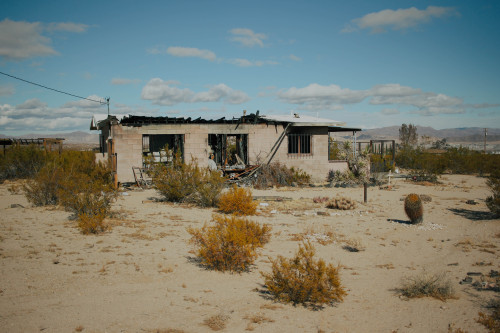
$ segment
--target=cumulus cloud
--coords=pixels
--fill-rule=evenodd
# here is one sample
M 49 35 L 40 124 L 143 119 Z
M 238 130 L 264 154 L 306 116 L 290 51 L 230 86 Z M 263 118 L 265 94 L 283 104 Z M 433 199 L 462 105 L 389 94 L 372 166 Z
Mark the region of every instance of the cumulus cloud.
M 303 59 L 293 54 L 290 54 L 289 57 L 291 60 L 296 61 L 300 61 Z
M 196 48 L 184 47 L 180 47 L 174 46 L 176 47 L 168 47 L 166 51 L 166 53 L 170 54 L 170 55 L 178 57 L 195 57 L 204 59 L 212 61 L 216 60 L 216 56 L 215 53 L 209 50 L 204 50 Z
M 136 84 L 141 82 L 141 80 L 139 79 L 118 78 L 117 78 L 113 78 L 110 82 L 114 85 L 121 85 Z
M 230 104 L 240 104 L 249 100 L 249 97 L 244 92 L 233 89 L 224 84 L 215 85 L 210 87 L 208 91 L 196 93 L 186 88 L 182 89 L 177 86 L 178 82 L 168 81 L 164 81 L 159 78 L 152 78 L 144 87 L 141 94 L 142 99 L 149 100 L 156 105 L 171 106 L 182 103 L 192 103 L 203 102 L 207 103 L 218 102 L 224 102 Z
M 251 29 L 241 28 L 236 28 L 229 31 L 233 36 L 229 39 L 232 41 L 237 42 L 247 47 L 259 46 L 262 47 L 264 46 L 264 40 L 268 38 L 265 34 L 253 32 Z
M 398 10 L 387 9 L 377 12 L 370 13 L 360 18 L 354 19 L 341 31 L 347 33 L 362 29 L 371 29 L 371 33 L 379 33 L 384 32 L 388 29 L 397 30 L 402 30 L 416 27 L 422 24 L 430 22 L 433 18 L 440 18 L 452 16 L 460 16 L 459 12 L 454 7 L 446 7 L 428 6 L 426 9 L 422 10 L 413 7 L 405 9 L 396 9 Z
M 35 57 L 55 55 L 59 53 L 51 46 L 51 39 L 43 35 L 43 31 L 57 31 L 84 32 L 88 27 L 87 25 L 68 22 L 64 23 L 49 23 L 47 26 L 39 22 L 13 21 L 9 19 L 0 20 L 0 57 L 9 60 L 22 60 Z
M 293 87 L 286 90 L 282 90 L 277 93 L 277 97 L 283 102 L 298 105 L 302 109 L 313 111 L 334 110 L 341 109 L 342 105 L 359 103 L 368 98 L 371 105 L 391 105 L 409 107 L 414 109 L 410 112 L 428 116 L 440 114 L 457 114 L 464 113 L 466 108 L 462 99 L 432 92 L 424 92 L 420 89 L 404 86 L 397 84 L 386 84 L 376 85 L 369 89 L 365 90 L 352 90 L 335 85 L 323 86 L 315 83 L 302 88 Z M 393 108 L 385 108 L 380 112 L 385 115 L 399 113 L 399 109 Z

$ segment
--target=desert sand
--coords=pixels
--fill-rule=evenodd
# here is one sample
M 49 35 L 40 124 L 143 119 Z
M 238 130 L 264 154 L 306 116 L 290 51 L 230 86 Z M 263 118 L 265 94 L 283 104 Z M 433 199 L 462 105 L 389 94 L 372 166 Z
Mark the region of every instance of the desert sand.
M 186 227 L 202 227 L 217 210 L 154 201 L 160 197 L 153 189 L 124 191 L 113 205 L 114 217 L 107 220 L 113 228 L 99 235 L 81 235 L 71 214 L 56 207 L 31 207 L 22 193 L 9 190 L 15 182 L 0 184 L 0 332 L 213 332 L 207 323 L 225 323 L 224 332 L 447 332 L 449 325 L 471 332 L 486 332 L 475 320 L 487 301 L 498 296 L 498 292 L 460 283 L 470 271 L 485 274 L 500 268 L 500 220 L 492 218 L 484 202 L 490 192 L 483 177 L 444 175 L 439 185 L 420 185 L 401 179 L 391 181 L 393 186 L 390 190 L 373 187 L 368 188 L 368 203 L 363 204 L 363 188 L 332 188 L 320 187 L 286 188 L 251 191 L 255 197 L 281 196 L 292 200 L 261 202 L 259 215 L 249 218 L 273 226 L 271 241 L 265 245 L 251 270 L 242 274 L 211 271 L 197 265 Z M 343 302 L 318 310 L 274 302 L 263 296 L 261 271 L 270 272 L 270 259 L 279 255 L 290 257 L 297 251 L 301 239 L 311 239 L 317 250 L 317 257 L 335 265 L 341 265 L 341 280 L 348 293 Z M 406 299 L 398 294 L 402 278 L 423 273 L 445 273 L 456 290 L 456 298 L 443 301 L 431 298 Z M 424 222 L 420 225 L 408 225 L 401 198 L 410 193 L 425 194 L 432 199 L 424 204 Z M 357 209 L 346 211 L 330 210 L 312 201 L 313 197 L 333 197 L 338 195 L 358 201 Z M 348 241 L 357 243 L 362 251 L 352 252 L 344 249 Z M 467 200 L 475 200 L 476 205 L 467 204 Z

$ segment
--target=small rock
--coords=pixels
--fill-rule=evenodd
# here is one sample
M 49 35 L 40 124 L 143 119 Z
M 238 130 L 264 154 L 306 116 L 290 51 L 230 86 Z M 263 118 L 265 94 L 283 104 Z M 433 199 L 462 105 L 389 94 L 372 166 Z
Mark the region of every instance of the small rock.
M 468 200 L 467 199 L 466 204 L 472 205 L 476 205 L 478 203 L 474 200 Z
M 25 208 L 23 205 L 19 204 L 11 204 L 11 206 L 9 207 L 14 208 Z
M 319 211 L 316 212 L 317 215 L 325 216 L 329 216 L 331 215 L 327 212 Z

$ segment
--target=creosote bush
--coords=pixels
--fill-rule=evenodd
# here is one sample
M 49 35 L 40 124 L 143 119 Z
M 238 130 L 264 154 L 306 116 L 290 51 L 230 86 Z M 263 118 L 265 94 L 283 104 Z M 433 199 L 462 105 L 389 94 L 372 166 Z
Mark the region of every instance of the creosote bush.
M 272 265 L 272 269 L 271 273 L 260 273 L 264 278 L 266 287 L 270 294 L 276 299 L 285 303 L 302 304 L 306 306 L 317 307 L 335 302 L 341 302 L 346 293 L 340 282 L 339 267 L 335 267 L 331 264 L 327 264 L 321 259 L 315 259 L 315 249 L 309 241 L 299 246 L 299 249 L 294 258 L 288 259 L 280 256 L 275 260 L 270 259 Z
M 412 193 L 405 198 L 404 203 L 404 209 L 406 214 L 410 220 L 411 224 L 417 224 L 422 222 L 423 220 L 423 204 L 421 199 L 419 195 Z
M 154 186 L 166 201 L 175 202 L 185 202 L 194 204 L 203 207 L 212 207 L 217 205 L 220 194 L 223 188 L 225 179 L 218 172 L 199 168 L 194 160 L 187 165 L 182 159 L 180 152 L 174 155 L 172 164 L 165 165 L 163 164 L 155 164 L 151 166 Z
M 444 274 L 431 274 L 425 272 L 412 277 L 407 277 L 402 280 L 402 286 L 399 290 L 402 295 L 409 298 L 432 297 L 444 301 L 451 298 L 455 298 L 454 291 L 451 281 L 446 278 Z
M 228 214 L 232 214 L 240 216 L 243 215 L 254 215 L 256 212 L 257 202 L 253 201 L 252 192 L 248 189 L 240 188 L 235 185 L 233 185 L 229 190 L 221 195 L 219 200 L 218 207 L 221 212 Z
M 486 202 L 487 206 L 490 210 L 496 217 L 500 217 L 500 170 L 493 171 L 488 179 L 487 184 L 492 192 L 492 196 L 487 197 Z
M 356 208 L 356 203 L 355 201 L 348 198 L 340 197 L 336 197 L 332 199 L 326 204 L 326 208 L 332 209 L 345 210 L 351 210 Z
M 0 183 L 7 179 L 14 179 L 34 177 L 44 166 L 47 161 L 54 155 L 58 153 L 53 153 L 47 152 L 39 146 L 35 145 L 22 146 L 17 144 L 5 150 L 5 154 L 0 154 Z
M 78 225 L 84 234 L 101 232 L 106 229 L 103 220 L 109 214 L 112 201 L 116 198 L 117 193 L 114 187 L 111 171 L 108 165 L 95 162 L 95 155 L 91 152 L 66 151 L 61 154 L 53 153 L 47 153 L 45 163 L 34 177 L 27 180 L 23 188 L 28 201 L 38 206 L 59 204 L 76 215 L 78 219 Z
M 246 271 L 253 262 L 257 256 L 257 249 L 261 247 L 269 241 L 270 237 L 271 227 L 267 225 L 262 225 L 241 217 L 214 215 L 213 218 L 214 225 L 209 225 L 205 224 L 202 228 L 188 228 L 187 230 L 191 237 L 190 242 L 197 248 L 197 255 L 201 260 L 202 264 L 211 269 L 222 271 L 232 271 L 239 272 Z

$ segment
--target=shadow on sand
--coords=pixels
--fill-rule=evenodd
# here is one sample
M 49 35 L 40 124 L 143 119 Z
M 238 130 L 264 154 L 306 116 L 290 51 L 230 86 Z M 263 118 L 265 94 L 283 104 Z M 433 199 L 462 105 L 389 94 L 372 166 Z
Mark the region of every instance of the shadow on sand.
M 491 220 L 495 219 L 495 216 L 490 212 L 480 211 L 476 211 L 467 209 L 449 208 L 448 210 L 452 212 L 457 215 L 464 217 L 470 220 L 476 221 Z
M 408 220 L 391 219 L 387 219 L 388 222 L 393 222 L 401 224 L 412 225 L 412 223 Z

